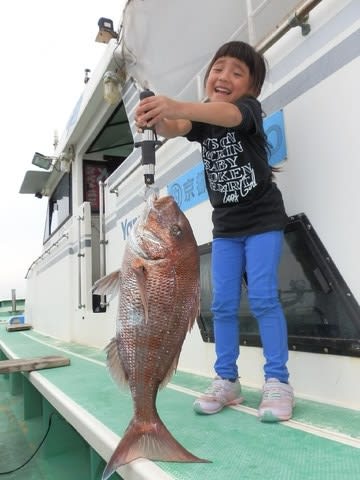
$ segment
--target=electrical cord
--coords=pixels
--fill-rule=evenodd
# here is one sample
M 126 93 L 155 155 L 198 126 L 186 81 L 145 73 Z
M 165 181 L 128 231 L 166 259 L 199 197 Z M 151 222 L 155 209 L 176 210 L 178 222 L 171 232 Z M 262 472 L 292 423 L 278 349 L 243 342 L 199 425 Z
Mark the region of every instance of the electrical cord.
M 13 473 L 21 469 L 25 466 L 32 460 L 39 450 L 45 441 L 49 433 L 51 427 L 53 414 L 54 415 L 56 415 L 56 412 L 52 412 L 49 418 L 48 426 L 43 438 L 42 439 L 40 443 L 28 460 L 26 460 L 23 464 L 16 468 L 5 472 L 0 472 L 0 475 L 8 475 Z

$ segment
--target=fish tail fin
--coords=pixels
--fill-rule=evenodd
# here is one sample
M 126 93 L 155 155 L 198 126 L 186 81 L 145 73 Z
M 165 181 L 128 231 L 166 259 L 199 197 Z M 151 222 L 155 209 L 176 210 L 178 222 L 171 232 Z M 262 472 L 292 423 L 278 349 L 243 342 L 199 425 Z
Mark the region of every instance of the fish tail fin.
M 197 457 L 187 450 L 172 436 L 159 417 L 155 421 L 147 424 L 137 422 L 133 419 L 110 459 L 103 473 L 102 480 L 107 480 L 119 467 L 128 463 L 138 458 L 146 458 L 150 460 L 172 462 L 184 462 L 211 463 L 207 460 L 203 459 Z

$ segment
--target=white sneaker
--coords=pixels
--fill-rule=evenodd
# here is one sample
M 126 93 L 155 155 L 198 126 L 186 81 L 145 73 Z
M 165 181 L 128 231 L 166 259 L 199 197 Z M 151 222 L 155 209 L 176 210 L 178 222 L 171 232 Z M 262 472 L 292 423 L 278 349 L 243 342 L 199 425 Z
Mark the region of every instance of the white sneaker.
M 196 399 L 193 405 L 194 410 L 199 414 L 212 414 L 217 413 L 222 410 L 225 406 L 234 405 L 242 403 L 244 399 L 241 394 L 241 385 L 237 378 L 235 382 L 217 377 L 212 382 L 203 395 Z
M 293 391 L 292 387 L 288 384 L 282 383 L 276 378 L 269 378 L 264 385 L 262 399 L 258 411 L 258 416 L 261 422 L 275 422 L 288 420 L 292 417 L 293 409 L 295 403 Z

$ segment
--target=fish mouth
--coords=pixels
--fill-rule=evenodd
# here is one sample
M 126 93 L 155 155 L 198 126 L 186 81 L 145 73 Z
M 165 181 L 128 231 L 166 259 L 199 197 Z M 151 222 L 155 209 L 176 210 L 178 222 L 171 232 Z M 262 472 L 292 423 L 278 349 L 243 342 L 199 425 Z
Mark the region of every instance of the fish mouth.
M 146 228 L 147 220 L 149 215 L 151 211 L 154 207 L 154 204 L 158 198 L 158 191 L 154 189 L 147 197 L 146 202 L 146 206 L 141 216 L 138 221 L 134 226 L 131 231 L 129 237 L 129 243 L 134 253 L 147 260 L 151 258 L 149 256 L 145 251 L 139 244 L 139 239 L 147 243 L 155 245 L 159 248 L 161 248 L 162 244 L 159 238 L 152 232 Z
M 146 252 L 139 244 L 139 239 L 147 243 L 151 243 L 161 248 L 161 243 L 159 238 L 147 229 L 142 225 L 138 225 L 137 228 L 134 226 L 130 233 L 129 238 L 129 243 L 133 252 L 142 258 L 149 260 L 150 256 Z
M 135 254 L 146 260 L 150 260 L 150 257 L 145 251 L 139 244 L 137 240 L 136 235 L 130 235 L 129 239 L 130 241 L 131 248 Z M 150 232 L 143 230 L 144 231 L 140 234 L 143 240 L 150 242 L 159 246 L 161 246 L 159 239 L 156 237 Z

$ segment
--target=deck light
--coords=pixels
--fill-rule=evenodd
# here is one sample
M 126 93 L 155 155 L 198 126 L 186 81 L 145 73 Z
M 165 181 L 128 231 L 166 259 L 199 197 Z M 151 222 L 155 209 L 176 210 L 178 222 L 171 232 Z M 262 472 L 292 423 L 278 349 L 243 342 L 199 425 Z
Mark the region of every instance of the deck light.
M 38 152 L 35 152 L 34 157 L 33 155 L 32 163 L 40 168 L 47 170 L 49 170 L 49 169 L 52 164 L 54 157 L 46 156 Z
M 119 102 L 121 97 L 120 92 L 120 87 L 121 77 L 115 72 L 111 71 L 107 71 L 103 77 L 104 91 L 104 98 L 110 105 L 114 105 Z
M 59 161 L 60 163 L 60 171 L 66 172 L 70 172 L 70 167 L 75 158 L 75 151 L 73 145 L 69 145 L 66 150 L 65 150 L 58 156 L 46 156 L 36 151 L 33 157 L 32 163 L 42 169 L 49 170 L 53 164 L 55 169 L 56 162 Z
M 109 43 L 109 41 L 113 38 L 117 38 L 118 36 L 116 32 L 114 31 L 113 26 L 113 22 L 112 20 L 107 18 L 101 17 L 98 22 L 99 30 L 99 31 L 96 37 L 95 41 L 101 43 Z

